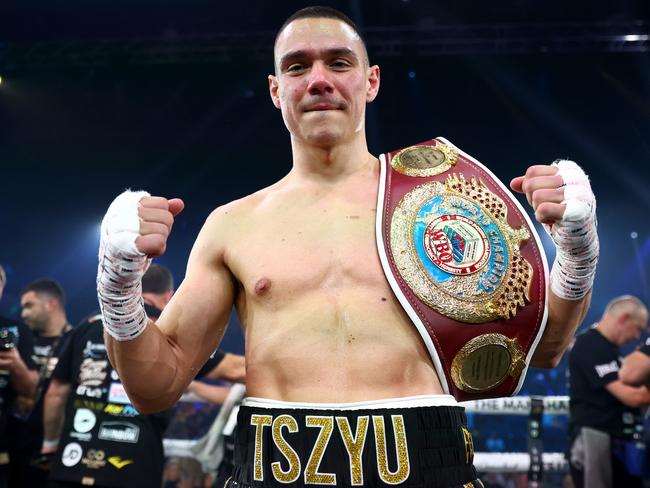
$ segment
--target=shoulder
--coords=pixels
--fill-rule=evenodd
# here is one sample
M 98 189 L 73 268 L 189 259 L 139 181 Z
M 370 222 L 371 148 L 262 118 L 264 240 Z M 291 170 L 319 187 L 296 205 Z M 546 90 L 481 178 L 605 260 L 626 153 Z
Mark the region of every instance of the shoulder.
M 256 192 L 218 207 L 211 213 L 206 221 L 206 225 L 228 225 L 253 216 L 257 210 L 261 209 L 274 201 L 276 197 L 286 185 L 285 180 L 280 180 L 274 184 L 264 188 Z
M 93 313 L 85 318 L 76 326 L 67 334 L 69 334 L 74 337 L 81 337 L 98 333 L 103 334 L 103 325 L 102 318 L 101 314 L 97 313 Z
M 259 210 L 263 209 L 273 202 L 283 186 L 283 182 L 281 181 L 256 192 L 218 207 L 212 211 L 206 220 L 200 232 L 195 245 L 200 250 L 206 247 L 212 250 L 217 249 L 225 249 L 226 245 L 233 240 L 237 241 L 247 230 L 254 227 L 259 218 Z

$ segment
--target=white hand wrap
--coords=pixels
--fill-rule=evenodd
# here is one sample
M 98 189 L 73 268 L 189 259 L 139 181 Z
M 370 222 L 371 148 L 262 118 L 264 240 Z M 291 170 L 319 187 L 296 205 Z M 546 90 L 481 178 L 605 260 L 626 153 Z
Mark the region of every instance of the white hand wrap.
M 119 341 L 134 339 L 144 331 L 147 321 L 141 289 L 141 279 L 150 263 L 150 259 L 136 249 L 135 241 L 139 234 L 140 220 L 138 214 L 138 207 L 140 199 L 150 194 L 144 191 L 134 192 L 127 190 L 116 198 L 110 205 L 102 222 L 97 281 L 97 292 L 105 330 L 110 336 Z
M 556 258 L 551 271 L 551 288 L 554 294 L 561 298 L 569 300 L 577 300 L 583 298 L 592 287 L 599 255 L 599 244 L 597 232 L 596 201 L 587 176 L 584 172 L 575 162 L 567 160 L 559 160 L 552 164 L 558 167 L 558 174 L 562 177 L 565 184 L 564 189 L 564 199 L 562 203 L 567 205 L 562 219 L 551 227 L 544 226 L 556 245 L 557 251 Z

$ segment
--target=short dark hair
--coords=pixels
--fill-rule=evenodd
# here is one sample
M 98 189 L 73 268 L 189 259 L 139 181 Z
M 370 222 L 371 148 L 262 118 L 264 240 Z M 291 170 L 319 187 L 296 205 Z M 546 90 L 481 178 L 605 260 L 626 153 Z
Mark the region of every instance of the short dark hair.
M 152 264 L 145 273 L 142 279 L 142 293 L 151 293 L 160 294 L 165 293 L 174 289 L 174 281 L 173 276 L 170 270 L 162 265 Z
M 279 37 L 283 30 L 292 22 L 296 20 L 308 18 L 326 18 L 340 20 L 352 28 L 359 37 L 363 46 L 366 59 L 368 63 L 368 54 L 365 40 L 359 28 L 348 16 L 336 9 L 324 6 L 308 6 L 297 11 L 288 17 L 277 32 L 274 42 L 274 52 Z
M 62 308 L 65 306 L 65 293 L 58 281 L 51 279 L 39 279 L 30 284 L 22 290 L 21 295 L 22 296 L 29 292 L 33 292 L 37 294 L 42 294 L 56 299 Z

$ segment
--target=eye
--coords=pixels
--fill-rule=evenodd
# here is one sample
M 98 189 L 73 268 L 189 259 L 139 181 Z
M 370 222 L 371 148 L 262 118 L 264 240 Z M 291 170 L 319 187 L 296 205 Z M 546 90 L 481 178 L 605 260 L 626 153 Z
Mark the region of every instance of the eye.
M 339 69 L 345 69 L 351 66 L 351 64 L 346 60 L 342 59 L 338 59 L 329 64 L 334 68 Z
M 293 73 L 301 71 L 305 69 L 304 65 L 300 63 L 294 63 L 290 65 L 285 69 L 286 72 Z

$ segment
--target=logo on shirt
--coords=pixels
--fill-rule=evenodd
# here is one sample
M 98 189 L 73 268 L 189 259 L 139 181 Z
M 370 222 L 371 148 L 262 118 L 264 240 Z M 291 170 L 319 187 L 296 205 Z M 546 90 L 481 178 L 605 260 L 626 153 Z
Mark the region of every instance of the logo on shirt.
M 111 441 L 133 443 L 137 443 L 140 430 L 138 426 L 127 422 L 108 421 L 100 423 L 100 430 L 98 436 L 101 439 Z
M 98 469 L 103 467 L 106 465 L 105 454 L 104 450 L 89 449 L 85 457 L 81 460 L 82 464 L 86 465 L 87 468 L 92 469 Z
M 89 432 L 94 426 L 96 422 L 96 418 L 95 414 L 91 411 L 85 408 L 81 408 L 76 411 L 73 424 L 75 430 L 82 433 Z
M 106 355 L 106 351 L 105 344 L 101 343 L 93 343 L 92 341 L 88 340 L 85 347 L 83 351 L 83 356 L 86 358 L 93 358 L 95 359 L 100 358 L 104 358 Z
M 126 466 L 133 463 L 134 461 L 128 459 L 124 460 L 119 456 L 112 456 L 108 458 L 109 463 L 116 467 L 117 469 L 121 469 Z
M 116 403 L 125 404 L 129 404 L 131 403 L 125 391 L 124 386 L 120 383 L 112 383 L 110 386 L 109 394 L 108 398 L 109 402 Z
M 84 399 L 75 399 L 74 404 L 75 409 L 84 408 L 93 411 L 103 411 L 106 405 L 105 403 L 97 401 Z
M 74 442 L 65 446 L 62 454 L 61 461 L 64 466 L 69 467 L 76 466 L 74 465 L 78 464 L 82 457 L 83 451 L 81 447 L 78 443 Z
M 134 417 L 139 416 L 139 412 L 131 405 L 119 405 L 110 403 L 104 408 L 104 412 L 110 415 L 122 417 Z
M 614 360 L 609 363 L 594 366 L 596 371 L 596 372 L 601 379 L 608 374 L 615 373 L 619 371 L 619 366 L 618 361 Z
M 106 369 L 108 365 L 108 360 L 96 360 L 89 358 L 85 358 L 80 367 L 79 380 L 79 384 L 87 386 L 100 386 L 107 376 Z
M 70 436 L 82 441 L 90 441 L 92 436 L 88 433 L 92 430 L 96 423 L 96 415 L 90 410 L 82 408 L 76 411 L 73 423 L 73 427 L 76 432 L 71 432 Z
M 80 396 L 84 396 L 92 398 L 101 398 L 104 393 L 106 392 L 106 388 L 97 388 L 91 387 L 84 385 L 79 385 L 76 390 L 76 394 Z

